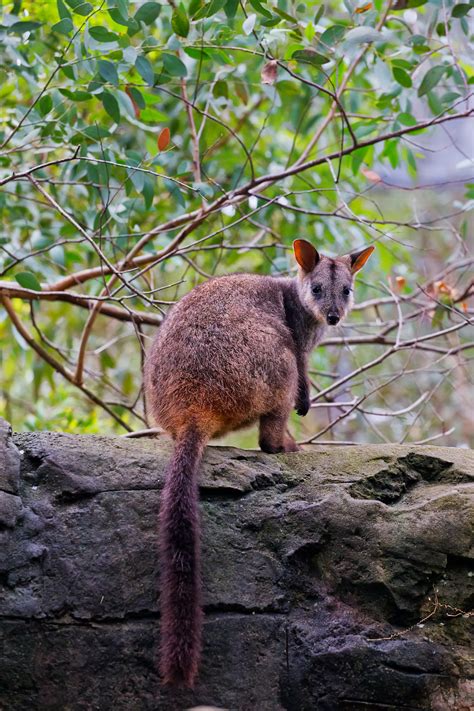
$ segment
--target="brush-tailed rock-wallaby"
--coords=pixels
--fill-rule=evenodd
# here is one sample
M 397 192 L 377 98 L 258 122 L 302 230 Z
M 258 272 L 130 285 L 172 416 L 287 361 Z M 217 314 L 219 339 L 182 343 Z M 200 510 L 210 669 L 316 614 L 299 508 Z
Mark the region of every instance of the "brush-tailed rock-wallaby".
M 171 309 L 149 351 L 145 368 L 147 403 L 156 421 L 175 440 L 175 449 L 168 467 L 160 506 L 161 618 L 161 670 L 165 683 L 193 685 L 200 657 L 202 620 L 200 566 L 200 543 L 197 470 L 207 442 L 212 438 L 259 421 L 259 443 L 262 450 L 269 453 L 298 451 L 299 447 L 287 431 L 287 421 L 293 407 L 303 417 L 310 409 L 310 387 L 307 372 L 308 354 L 321 339 L 327 326 L 339 323 L 351 309 L 353 277 L 368 259 L 374 248 L 368 247 L 356 253 L 335 258 L 323 256 L 306 240 L 296 240 L 293 247 L 300 271 L 295 279 L 243 274 L 215 278 L 194 288 Z

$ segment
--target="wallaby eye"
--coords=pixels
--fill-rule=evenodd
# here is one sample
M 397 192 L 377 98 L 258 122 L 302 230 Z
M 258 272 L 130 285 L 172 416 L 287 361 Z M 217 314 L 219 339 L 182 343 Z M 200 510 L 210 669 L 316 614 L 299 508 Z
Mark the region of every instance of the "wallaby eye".
M 343 295 L 347 297 L 348 296 L 349 296 L 351 289 L 347 286 L 343 288 Z
M 317 284 L 312 286 L 312 293 L 316 296 L 320 296 L 322 293 L 322 289 L 321 285 Z

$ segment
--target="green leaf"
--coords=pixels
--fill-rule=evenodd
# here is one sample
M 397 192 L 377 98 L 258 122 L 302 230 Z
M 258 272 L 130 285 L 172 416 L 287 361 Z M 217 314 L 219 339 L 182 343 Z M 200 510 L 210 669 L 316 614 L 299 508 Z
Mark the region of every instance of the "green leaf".
M 161 5 L 157 3 L 153 2 L 145 2 L 137 11 L 134 16 L 134 19 L 139 22 L 143 22 L 147 25 L 152 24 L 156 20 L 160 13 L 161 9 Z
M 237 10 L 239 6 L 239 0 L 227 0 L 225 4 L 225 11 L 226 15 L 229 19 L 233 19 L 235 17 Z
M 443 76 L 447 68 L 441 64 L 430 69 L 425 75 L 418 90 L 418 96 L 422 97 L 437 85 Z
M 175 33 L 179 36 L 183 37 L 187 37 L 189 33 L 190 27 L 189 19 L 188 19 L 184 5 L 181 2 L 179 6 L 174 10 L 171 21 L 172 27 Z
M 407 88 L 412 87 L 412 80 L 408 73 L 403 69 L 395 66 L 391 69 L 395 80 L 401 85 Z
M 118 24 L 127 27 L 129 26 L 129 19 L 124 17 L 120 11 L 116 8 L 108 8 L 108 12 L 113 21 Z
M 318 9 L 315 16 L 314 21 L 315 26 L 323 16 L 325 11 L 325 7 L 324 4 L 321 4 Z
M 437 305 L 434 310 L 432 321 L 432 327 L 440 329 L 443 323 L 444 318 L 447 314 L 447 310 L 441 305 Z
M 428 0 L 408 0 L 405 2 L 396 3 L 392 8 L 393 11 L 399 11 L 417 7 L 427 4 Z
M 417 166 L 415 158 L 412 151 L 407 147 L 404 150 L 411 175 L 416 176 L 417 172 Z
M 442 103 L 448 105 L 453 103 L 458 99 L 459 99 L 461 95 L 456 92 L 452 91 L 450 92 L 446 92 L 441 98 Z
M 187 73 L 186 67 L 180 59 L 174 55 L 164 53 L 162 54 L 163 64 L 165 69 L 171 76 L 186 77 Z
M 273 9 L 276 14 L 283 19 L 287 20 L 289 23 L 294 24 L 298 24 L 298 20 L 294 17 L 287 13 L 285 11 L 278 7 L 274 7 Z
M 261 14 L 265 17 L 271 19 L 273 17 L 271 12 L 265 8 L 259 0 L 249 0 L 250 5 L 259 13 Z
M 98 60 L 98 69 L 99 73 L 104 80 L 118 87 L 118 75 L 117 70 L 114 64 L 107 60 Z
M 108 137 L 110 134 L 108 130 L 102 127 L 94 125 L 95 126 L 90 126 L 84 129 L 83 133 L 89 138 L 97 140 L 103 138 Z
M 198 190 L 200 195 L 208 199 L 212 199 L 214 195 L 214 190 L 212 186 L 206 183 L 202 182 L 193 182 L 192 187 L 197 190 Z
M 94 39 L 99 42 L 115 42 L 119 41 L 120 37 L 115 33 L 111 32 L 106 28 L 102 26 L 93 26 L 89 28 L 89 32 L 91 36 Z
M 77 80 L 76 79 L 75 72 L 74 73 L 74 68 L 75 67 L 64 65 L 62 66 L 61 67 L 61 72 L 68 78 L 73 81 Z
M 67 5 L 72 8 L 73 12 L 82 16 L 86 16 L 90 14 L 94 9 L 91 3 L 87 2 L 83 2 L 83 0 L 66 0 Z
M 197 48 L 191 47 L 187 47 L 183 49 L 185 53 L 192 58 L 201 61 L 211 58 L 210 57 L 209 53 L 204 49 Z
M 336 24 L 326 29 L 319 38 L 319 42 L 329 47 L 333 47 L 337 42 L 341 40 L 345 33 L 346 29 L 343 25 L 338 25 Z
M 213 94 L 216 97 L 221 97 L 228 98 L 228 94 L 229 95 L 227 82 L 222 80 L 218 80 L 214 85 Z
M 357 45 L 367 43 L 382 41 L 384 38 L 381 33 L 377 30 L 370 27 L 360 26 L 350 30 L 345 37 L 345 41 L 349 43 Z
M 7 30 L 8 34 L 16 34 L 20 35 L 24 33 L 33 31 L 43 24 L 39 22 L 29 21 L 19 21 L 21 22 L 16 22 L 9 26 Z
M 426 54 L 424 53 L 430 52 L 430 47 L 427 45 L 418 45 L 414 46 L 413 51 L 417 54 Z
M 134 87 L 128 87 L 127 92 L 135 103 L 139 109 L 144 109 L 146 105 L 145 101 L 141 92 L 138 88 Z
M 24 288 L 36 291 L 42 291 L 41 285 L 37 278 L 33 273 L 29 272 L 20 272 L 15 275 L 16 281 Z
M 117 10 L 125 20 L 129 18 L 128 11 L 129 0 L 108 0 L 108 5 L 112 5 L 116 7 Z
M 128 21 L 127 25 L 128 25 L 127 33 L 130 37 L 134 35 L 138 32 L 140 31 L 140 23 L 138 22 L 133 18 L 132 18 Z
M 147 107 L 141 110 L 140 116 L 140 120 L 146 123 L 150 123 L 155 124 L 165 122 L 170 119 L 167 115 L 152 107 Z
M 194 16 L 203 5 L 203 0 L 191 0 L 188 4 L 188 13 L 191 17 L 195 17 Z
M 102 101 L 104 108 L 109 115 L 116 123 L 120 123 L 120 108 L 117 99 L 111 93 L 107 92 L 103 92 L 102 97 Z
M 207 51 L 211 58 L 217 62 L 223 65 L 233 65 L 235 64 L 231 57 L 225 52 L 221 49 L 213 49 L 207 48 Z
M 102 369 L 105 370 L 108 368 L 112 368 L 115 367 L 116 363 L 115 359 L 106 351 L 101 351 L 99 356 Z
M 53 107 L 53 102 L 51 96 L 45 95 L 38 101 L 38 108 L 41 116 L 44 116 L 50 112 Z
M 144 182 L 143 186 L 142 193 L 144 199 L 145 207 L 148 211 L 151 207 L 153 202 L 154 192 L 154 187 L 155 187 L 153 179 L 148 175 L 144 175 Z
M 399 163 L 398 150 L 398 143 L 396 139 L 390 140 L 386 142 L 384 150 L 383 155 L 387 156 L 393 169 L 397 168 Z
M 403 125 L 408 126 L 413 126 L 417 124 L 417 121 L 415 117 L 411 114 L 407 112 L 402 112 L 397 116 L 397 120 Z
M 413 63 L 406 60 L 400 59 L 396 59 L 392 60 L 392 66 L 394 66 L 399 67 L 408 71 L 411 71 L 413 68 Z
M 468 14 L 470 10 L 474 9 L 473 5 L 466 3 L 457 3 L 453 8 L 452 13 L 452 17 L 461 18 Z
M 135 63 L 135 68 L 146 83 L 150 86 L 154 86 L 154 72 L 153 68 L 151 64 L 147 58 L 143 56 L 138 56 Z
M 360 167 L 370 147 L 366 146 L 361 148 L 360 148 L 353 152 L 352 157 L 352 171 L 354 175 L 358 174 Z
M 67 89 L 59 89 L 60 93 L 73 101 L 78 102 L 90 100 L 92 98 L 92 94 L 83 90 L 71 91 Z
M 71 33 L 75 29 L 71 19 L 65 18 L 54 24 L 51 28 L 52 31 L 67 35 Z
M 443 112 L 444 108 L 436 93 L 429 91 L 427 95 L 428 104 L 433 115 L 438 116 Z
M 197 20 L 202 18 L 209 17 L 215 14 L 221 10 L 226 4 L 226 0 L 211 0 L 211 2 L 207 3 L 194 14 L 193 19 Z
M 407 43 L 412 46 L 423 45 L 426 43 L 427 39 L 425 36 L 418 34 L 414 34 L 408 39 Z
M 353 129 L 356 136 L 359 140 L 372 133 L 379 130 L 377 122 L 373 121 L 361 121 L 356 123 L 352 124 Z
M 63 1 L 64 0 L 57 0 L 57 6 L 58 14 L 61 20 L 66 19 L 72 20 L 71 19 L 71 15 L 69 11 L 66 7 Z
M 302 63 L 307 63 L 318 67 L 330 61 L 330 59 L 321 54 L 309 49 L 305 49 L 303 50 L 296 50 L 292 55 L 292 59 Z

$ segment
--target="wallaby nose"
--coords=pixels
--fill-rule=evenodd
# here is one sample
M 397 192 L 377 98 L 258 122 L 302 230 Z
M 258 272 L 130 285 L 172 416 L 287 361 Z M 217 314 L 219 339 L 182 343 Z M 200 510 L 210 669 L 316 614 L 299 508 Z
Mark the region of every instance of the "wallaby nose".
M 339 322 L 340 318 L 338 314 L 334 312 L 329 312 L 327 316 L 327 321 L 329 325 L 335 325 Z

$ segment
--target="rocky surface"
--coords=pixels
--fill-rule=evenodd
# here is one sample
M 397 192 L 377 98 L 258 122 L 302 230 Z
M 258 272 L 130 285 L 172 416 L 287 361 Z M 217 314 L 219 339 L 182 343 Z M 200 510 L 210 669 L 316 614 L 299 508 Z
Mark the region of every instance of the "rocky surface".
M 6 422 L 0 428 L 0 704 L 1 711 L 52 710 L 177 711 L 204 704 L 236 711 L 374 711 L 379 709 L 466 710 L 474 708 L 469 655 L 471 617 L 467 613 L 472 602 L 473 453 L 440 447 L 386 446 L 315 448 L 303 453 L 276 456 L 225 448 L 208 448 L 202 471 L 203 560 L 206 616 L 203 666 L 195 691 L 171 691 L 161 687 L 155 664 L 159 629 L 158 607 L 157 524 L 158 500 L 171 445 L 162 439 L 133 439 L 41 433 L 11 435 Z

